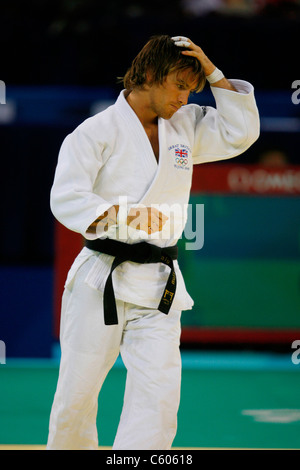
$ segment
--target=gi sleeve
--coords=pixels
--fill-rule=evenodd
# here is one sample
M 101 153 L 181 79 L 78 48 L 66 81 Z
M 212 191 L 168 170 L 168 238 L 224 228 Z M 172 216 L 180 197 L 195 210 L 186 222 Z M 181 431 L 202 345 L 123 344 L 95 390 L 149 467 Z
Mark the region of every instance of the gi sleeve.
M 215 87 L 211 87 L 216 103 L 216 108 L 210 107 L 204 107 L 196 118 L 194 147 L 193 148 L 193 163 L 202 163 L 215 161 L 232 158 L 244 152 L 248 148 L 258 139 L 260 130 L 259 115 L 255 100 L 253 87 L 250 83 L 240 80 L 230 80 L 237 90 L 237 92 Z
M 79 126 L 73 133 L 67 136 L 62 145 L 60 150 L 52 188 L 50 195 L 50 206 L 53 214 L 57 219 L 60 222 L 70 230 L 80 233 L 87 238 L 95 238 L 97 237 L 86 233 L 89 226 L 112 205 L 93 192 L 93 187 L 99 171 L 103 165 L 103 149 L 104 145 L 92 137 L 83 129 Z

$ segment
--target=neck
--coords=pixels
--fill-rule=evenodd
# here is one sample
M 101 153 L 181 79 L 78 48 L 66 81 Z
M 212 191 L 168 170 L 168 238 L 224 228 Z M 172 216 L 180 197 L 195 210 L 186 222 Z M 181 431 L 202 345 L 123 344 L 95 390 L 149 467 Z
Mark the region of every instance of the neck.
M 144 128 L 148 128 L 154 126 L 152 125 L 157 125 L 158 119 L 157 115 L 151 108 L 149 101 L 147 92 L 144 90 L 133 90 L 133 91 L 125 93 L 125 97 L 127 101 L 138 117 L 144 127 Z

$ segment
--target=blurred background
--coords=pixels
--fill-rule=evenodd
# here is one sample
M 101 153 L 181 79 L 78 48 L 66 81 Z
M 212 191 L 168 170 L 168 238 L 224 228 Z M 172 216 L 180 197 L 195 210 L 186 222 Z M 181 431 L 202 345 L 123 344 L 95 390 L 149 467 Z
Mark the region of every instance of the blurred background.
M 0 105 L 1 188 L 0 281 L 1 285 L 0 338 L 6 345 L 6 365 L 0 365 L 1 388 L 9 395 L 14 382 L 5 382 L 10 363 L 23 378 L 25 360 L 44 361 L 38 374 L 44 374 L 51 363 L 53 374 L 42 422 L 37 418 L 35 435 L 26 441 L 43 445 L 46 434 L 46 423 L 57 373 L 60 298 L 66 273 L 82 244 L 80 237 L 67 231 L 54 220 L 49 207 L 49 196 L 60 146 L 65 136 L 85 119 L 112 104 L 122 88 L 118 80 L 149 37 L 155 34 L 185 35 L 201 46 L 208 56 L 227 77 L 247 80 L 254 85 L 261 121 L 261 137 L 247 152 L 235 159 L 217 164 L 199 165 L 195 168 L 191 198 L 192 205 L 204 204 L 205 215 L 204 246 L 199 251 L 185 250 L 185 238 L 181 239 L 180 263 L 188 289 L 195 302 L 194 310 L 183 313 L 182 352 L 189 353 L 221 351 L 236 364 L 244 354 L 275 353 L 277 361 L 286 356 L 294 374 L 300 367 L 290 361 L 292 341 L 300 339 L 300 78 L 298 52 L 300 41 L 300 2 L 277 0 L 154 0 L 148 1 L 112 0 L 108 2 L 93 0 L 2 0 L 0 8 L 1 22 L 1 59 L 0 78 L 6 85 L 6 103 Z M 25 433 L 15 436 L 16 428 L 10 414 L 5 428 L 0 434 L 0 444 L 25 443 Z M 190 101 L 205 105 L 215 105 L 207 85 L 202 93 L 192 96 Z M 12 415 L 19 420 L 21 405 L 18 397 L 12 406 Z M 218 441 L 221 446 L 234 445 L 234 438 L 228 439 Z M 213 359 L 208 363 L 213 369 L 216 363 Z M 296 408 L 285 405 L 280 408 Z

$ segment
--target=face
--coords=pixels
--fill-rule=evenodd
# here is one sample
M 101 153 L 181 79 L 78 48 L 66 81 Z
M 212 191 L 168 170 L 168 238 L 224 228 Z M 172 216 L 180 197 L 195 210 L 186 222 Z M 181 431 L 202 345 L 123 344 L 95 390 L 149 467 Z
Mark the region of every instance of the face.
M 170 72 L 162 84 L 153 84 L 149 89 L 149 104 L 152 112 L 163 119 L 170 119 L 182 105 L 187 104 L 190 93 L 197 87 L 197 81 L 189 68 L 185 70 Z

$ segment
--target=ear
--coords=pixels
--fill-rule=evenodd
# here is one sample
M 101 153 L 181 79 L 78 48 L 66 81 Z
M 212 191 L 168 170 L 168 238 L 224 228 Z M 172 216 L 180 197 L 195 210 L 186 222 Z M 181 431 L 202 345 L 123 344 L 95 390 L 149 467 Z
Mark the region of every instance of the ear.
M 154 81 L 153 80 L 153 73 L 149 68 L 146 72 L 146 77 L 145 86 L 151 87 L 152 86 Z

